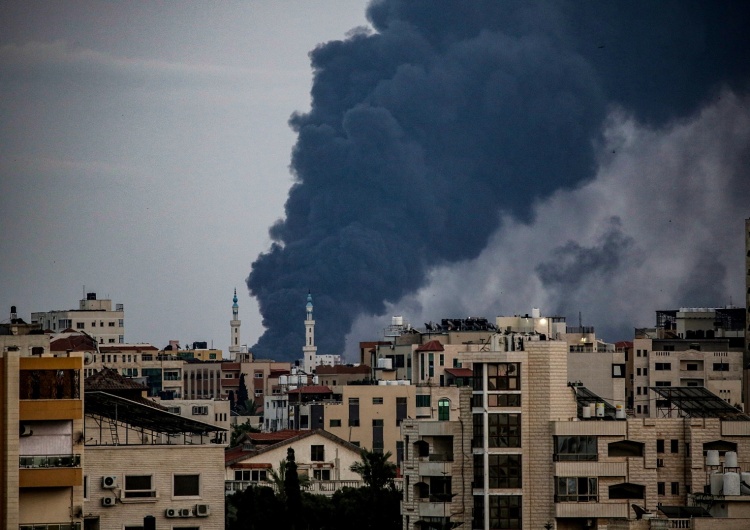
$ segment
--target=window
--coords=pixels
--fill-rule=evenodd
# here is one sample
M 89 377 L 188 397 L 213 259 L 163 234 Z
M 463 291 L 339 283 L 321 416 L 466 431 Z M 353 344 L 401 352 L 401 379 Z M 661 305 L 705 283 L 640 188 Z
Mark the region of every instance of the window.
M 489 407 L 521 407 L 521 394 L 489 394 L 487 397 Z M 476 406 L 481 406 L 481 400 L 480 398 L 480 404 Z M 481 394 L 479 397 L 481 398 Z
M 554 461 L 597 461 L 598 456 L 597 447 L 597 436 L 575 435 L 570 436 L 555 436 L 554 439 L 555 450 Z
M 612 442 L 608 444 L 608 457 L 642 457 L 644 452 L 644 443 L 627 440 L 622 440 L 617 442 Z
M 489 447 L 521 447 L 521 414 L 488 414 L 488 439 Z
M 142 498 L 150 498 L 155 497 L 155 492 L 153 488 L 152 475 L 126 475 L 124 483 L 123 497 L 127 499 Z
M 488 488 L 518 488 L 522 487 L 522 468 L 521 455 L 505 454 L 489 454 L 488 459 L 489 483 Z M 483 475 L 484 471 L 483 464 L 483 455 L 477 453 L 474 457 L 474 484 L 477 489 L 483 487 Z
M 349 415 L 348 426 L 360 426 L 359 409 L 359 398 L 349 398 Z
M 83 496 L 84 500 L 89 500 L 89 479 L 88 475 L 84 475 L 83 480 Z
M 330 470 L 326 469 L 317 469 L 313 470 L 313 478 L 316 480 L 326 481 L 330 481 L 331 480 L 330 475 Z
M 262 379 L 263 377 L 263 373 L 261 372 L 255 372 L 254 374 L 254 378 L 257 379 Z
M 657 494 L 660 495 L 665 495 L 665 482 L 658 482 L 657 485 Z
M 256 469 L 252 470 L 234 470 L 234 480 L 241 481 L 245 481 L 262 482 L 266 481 L 267 477 L 267 471 L 263 469 Z
M 193 406 L 192 409 L 192 414 L 195 415 L 208 415 L 208 406 Z
M 178 497 L 200 497 L 200 474 L 175 474 L 173 477 L 173 496 Z
M 396 426 L 399 426 L 403 420 L 407 417 L 407 397 L 396 397 Z
M 522 519 L 522 497 L 515 495 L 492 495 L 488 497 L 488 506 L 486 507 L 489 513 L 489 528 L 494 529 L 500 529 L 498 528 L 513 530 L 523 528 Z M 478 495 L 474 497 L 474 504 L 472 528 L 484 528 L 484 512 L 485 508 L 483 495 Z
M 332 427 L 341 427 L 341 419 L 331 419 L 329 422 L 329 426 Z
M 428 393 L 427 395 L 416 395 L 416 407 L 430 407 L 431 405 L 431 397 Z
M 673 453 L 678 453 L 679 451 L 679 440 L 673 438 L 670 442 L 670 452 Z
M 698 369 L 698 364 L 696 363 L 687 363 L 686 368 L 687 371 L 697 371 Z
M 636 373 L 637 376 L 641 376 L 641 368 L 637 368 Z
M 375 405 L 382 405 L 383 403 L 383 397 L 373 397 L 372 400 L 372 404 Z
M 111 327 L 115 327 L 115 323 L 114 321 L 110 321 L 109 323 L 108 321 L 108 326 Z
M 660 371 L 670 371 L 671 369 L 671 363 L 655 363 L 655 370 Z
M 671 482 L 671 494 L 674 495 L 679 495 L 679 482 Z
M 434 353 L 428 353 L 428 360 L 429 358 L 428 365 L 428 376 L 430 377 L 434 377 Z
M 487 363 L 486 367 L 488 378 L 488 390 L 520 390 L 520 363 Z
M 84 323 L 82 322 L 77 322 L 76 325 L 76 329 L 84 329 Z
M 91 322 L 91 327 L 96 327 L 96 322 L 94 321 Z
M 665 441 L 662 439 L 657 439 L 656 444 L 656 449 L 657 453 L 664 453 L 665 451 Z
M 450 400 L 446 398 L 441 398 L 438 402 L 438 421 L 450 421 Z
M 440 366 L 444 366 L 444 354 L 439 354 L 439 364 Z
M 716 371 L 729 371 L 729 364 L 727 363 L 721 362 L 719 363 L 713 363 L 713 370 Z
M 598 502 L 598 482 L 597 478 L 591 477 L 558 477 L 556 484 L 556 493 L 555 502 Z
M 625 364 L 613 364 L 612 367 L 612 378 L 625 378 Z
M 320 462 L 325 461 L 324 454 L 324 445 L 311 445 L 311 461 Z
M 643 369 L 643 374 L 644 376 L 648 376 L 648 368 L 646 367 L 644 368 Z

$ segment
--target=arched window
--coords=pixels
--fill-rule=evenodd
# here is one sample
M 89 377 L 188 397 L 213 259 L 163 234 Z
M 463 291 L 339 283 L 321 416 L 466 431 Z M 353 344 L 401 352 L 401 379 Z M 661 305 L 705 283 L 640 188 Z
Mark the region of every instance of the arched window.
M 446 398 L 441 398 L 438 402 L 438 421 L 450 421 L 450 400 Z

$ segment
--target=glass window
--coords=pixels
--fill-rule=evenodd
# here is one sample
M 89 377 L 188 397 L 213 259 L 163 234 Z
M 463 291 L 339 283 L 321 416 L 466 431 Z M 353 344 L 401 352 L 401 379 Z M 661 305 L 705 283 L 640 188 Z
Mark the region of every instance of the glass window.
M 430 407 L 431 405 L 431 397 L 428 393 L 424 395 L 416 395 L 416 407 Z
M 197 497 L 200 496 L 200 474 L 175 474 L 173 477 L 173 496 Z
M 341 419 L 331 419 L 329 422 L 329 426 L 332 427 L 341 427 Z
M 450 400 L 446 398 L 441 398 L 438 402 L 438 421 L 450 421 Z
M 497 447 L 521 447 L 521 414 L 488 414 L 488 443 L 490 448 Z
M 591 477 L 558 477 L 556 483 L 556 502 L 598 502 L 597 478 Z
M 148 498 L 155 497 L 155 492 L 153 488 L 152 477 L 151 475 L 126 475 L 125 477 L 123 494 L 124 498 Z
M 488 499 L 489 523 L 491 529 L 520 530 L 523 528 L 522 521 L 522 497 L 515 495 L 490 495 Z M 484 528 L 484 496 L 478 494 L 474 499 L 473 521 L 472 528 Z
M 520 390 L 520 363 L 488 363 L 486 366 L 488 378 L 487 384 L 488 384 L 487 390 Z
M 490 454 L 488 457 L 488 464 L 489 488 L 522 488 L 522 466 L 521 455 L 505 454 Z M 479 454 L 474 454 L 474 488 L 483 488 L 483 455 Z
M 383 398 L 384 397 L 373 397 L 372 400 L 372 404 L 375 405 L 382 405 L 384 401 Z
M 554 461 L 597 461 L 597 436 L 579 436 L 574 435 L 570 436 L 554 436 L 555 450 Z
M 320 462 L 325 460 L 324 455 L 324 445 L 311 445 L 311 461 L 315 461 Z

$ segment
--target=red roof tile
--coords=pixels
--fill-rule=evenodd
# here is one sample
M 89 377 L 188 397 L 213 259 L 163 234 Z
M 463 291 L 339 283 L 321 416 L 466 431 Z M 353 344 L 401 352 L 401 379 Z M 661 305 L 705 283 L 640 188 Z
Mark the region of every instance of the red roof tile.
M 438 340 L 433 340 L 417 347 L 416 352 L 425 351 L 433 351 L 431 352 L 440 351 L 444 351 L 444 347 Z

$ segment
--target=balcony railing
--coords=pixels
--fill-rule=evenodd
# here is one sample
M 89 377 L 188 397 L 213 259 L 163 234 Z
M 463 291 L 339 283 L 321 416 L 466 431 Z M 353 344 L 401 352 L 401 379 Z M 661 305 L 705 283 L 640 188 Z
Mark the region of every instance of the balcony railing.
M 69 454 L 67 455 L 23 455 L 19 457 L 19 467 L 24 469 L 47 468 L 60 468 L 81 467 L 81 454 Z
M 81 522 L 64 522 L 62 523 L 45 523 L 23 524 L 19 525 L 19 530 L 81 530 Z
M 313 494 L 328 495 L 332 495 L 337 491 L 346 487 L 353 488 L 359 488 L 365 485 L 363 481 L 357 480 L 313 480 L 302 487 L 302 490 Z M 248 488 L 252 486 L 260 486 L 269 487 L 276 492 L 276 487 L 275 483 L 266 481 L 245 481 L 227 480 L 225 483 L 225 495 L 230 495 Z M 397 490 L 401 491 L 403 487 L 402 480 L 394 480 L 394 485 Z

